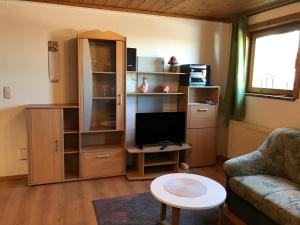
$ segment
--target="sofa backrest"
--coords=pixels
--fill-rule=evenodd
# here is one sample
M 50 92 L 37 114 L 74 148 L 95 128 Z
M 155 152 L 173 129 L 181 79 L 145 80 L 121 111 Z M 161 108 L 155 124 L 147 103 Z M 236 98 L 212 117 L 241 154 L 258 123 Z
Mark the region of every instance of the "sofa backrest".
M 264 142 L 257 150 L 261 151 L 265 159 L 272 168 L 271 169 L 272 173 L 275 175 L 283 176 L 299 184 L 300 184 L 300 130 L 292 128 L 279 128 L 272 131 L 271 133 Z

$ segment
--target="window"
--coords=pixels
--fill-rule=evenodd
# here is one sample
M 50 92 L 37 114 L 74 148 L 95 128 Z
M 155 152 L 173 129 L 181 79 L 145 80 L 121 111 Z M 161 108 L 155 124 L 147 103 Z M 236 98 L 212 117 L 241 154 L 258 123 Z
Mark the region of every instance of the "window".
M 248 85 L 248 92 L 266 95 L 272 95 L 297 98 L 299 93 L 298 84 L 298 74 L 300 70 L 297 70 L 297 58 L 299 49 L 300 35 L 300 25 L 294 25 L 292 26 L 278 27 L 263 31 L 260 31 L 252 34 L 251 41 L 250 61 Z

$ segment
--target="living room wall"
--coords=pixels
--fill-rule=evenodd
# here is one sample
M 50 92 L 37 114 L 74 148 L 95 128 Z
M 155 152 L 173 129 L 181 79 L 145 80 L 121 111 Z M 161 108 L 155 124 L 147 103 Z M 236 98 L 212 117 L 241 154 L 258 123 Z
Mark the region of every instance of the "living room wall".
M 250 124 L 252 126 L 256 126 L 262 129 L 269 130 L 280 127 L 293 127 L 300 128 L 300 100 L 298 99 L 295 101 L 290 101 L 266 98 L 250 96 L 246 96 L 246 113 L 244 121 L 246 124 Z M 295 3 L 286 6 L 264 12 L 250 17 L 249 20 L 249 24 L 253 24 L 268 20 L 287 15 L 295 13 L 300 12 L 300 3 Z M 245 144 L 244 144 L 237 140 L 246 135 L 245 130 L 242 128 L 246 126 L 239 126 L 241 127 L 236 127 L 234 131 L 230 132 L 234 135 L 229 135 L 230 140 L 228 141 L 231 143 L 235 143 L 235 149 L 229 149 L 229 156 L 234 154 L 235 155 L 240 155 L 245 153 Z M 257 145 L 257 139 L 261 134 L 257 132 L 257 137 L 247 139 L 248 142 L 254 141 L 251 143 L 246 144 L 252 146 Z M 239 134 L 235 136 L 233 133 Z M 249 152 L 249 149 L 246 150 Z M 236 143 L 240 143 L 239 145 Z
M 72 103 L 77 101 L 77 68 L 76 37 L 77 33 L 92 29 L 109 30 L 119 33 L 127 37 L 127 46 L 138 48 L 138 56 L 155 56 L 164 57 L 165 62 L 174 54 L 180 63 L 203 63 L 212 65 L 212 84 L 221 85 L 223 93 L 227 75 L 227 66 L 230 32 L 230 25 L 226 23 L 194 20 L 119 12 L 37 3 L 9 0 L 11 1 L 0 1 L 0 25 L 1 29 L 0 42 L 0 89 L 8 85 L 11 89 L 11 99 L 5 99 L 0 95 L 0 176 L 7 176 L 27 173 L 27 160 L 20 160 L 19 155 L 27 152 L 25 113 L 25 104 Z M 61 76 L 60 83 L 50 84 L 48 76 L 48 60 L 47 43 L 50 39 L 59 41 L 60 72 Z

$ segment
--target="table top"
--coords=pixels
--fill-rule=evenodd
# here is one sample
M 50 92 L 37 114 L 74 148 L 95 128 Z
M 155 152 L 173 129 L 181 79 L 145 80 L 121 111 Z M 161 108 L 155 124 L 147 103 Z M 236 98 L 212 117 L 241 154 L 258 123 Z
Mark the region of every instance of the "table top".
M 226 196 L 226 192 L 223 186 L 217 182 L 209 178 L 202 176 L 194 174 L 182 173 L 174 173 L 161 176 L 152 181 L 150 188 L 153 196 L 158 200 L 170 206 L 183 209 L 193 210 L 197 210 L 208 209 L 216 207 L 224 203 Z

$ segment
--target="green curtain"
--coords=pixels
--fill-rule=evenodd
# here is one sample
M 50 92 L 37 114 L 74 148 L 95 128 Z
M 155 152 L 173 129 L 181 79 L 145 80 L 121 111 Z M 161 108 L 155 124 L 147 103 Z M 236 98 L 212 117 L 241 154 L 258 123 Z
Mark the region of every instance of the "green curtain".
M 246 58 L 247 38 L 247 33 L 248 17 L 244 16 L 235 19 L 232 23 L 232 29 L 231 44 L 228 75 L 227 85 L 224 102 L 223 109 L 224 114 L 226 123 L 228 124 L 229 119 L 243 120 L 245 113 L 245 102 L 246 80 L 247 62 Z

